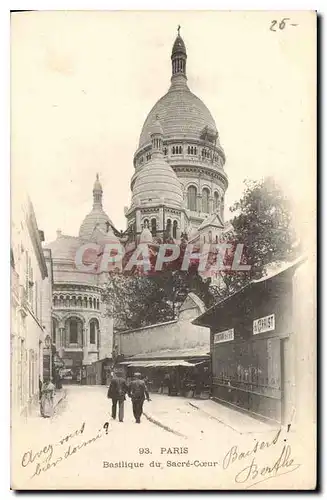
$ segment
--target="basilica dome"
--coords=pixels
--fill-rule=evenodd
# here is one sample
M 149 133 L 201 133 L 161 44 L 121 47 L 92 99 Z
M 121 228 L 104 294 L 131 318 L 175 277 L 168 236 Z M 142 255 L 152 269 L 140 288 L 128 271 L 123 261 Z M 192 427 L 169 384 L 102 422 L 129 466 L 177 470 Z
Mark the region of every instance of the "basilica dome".
M 141 132 L 139 143 L 139 148 L 150 142 L 150 135 L 151 125 L 156 116 L 158 116 L 162 127 L 165 139 L 186 137 L 192 139 L 199 139 L 202 132 L 205 127 L 209 127 L 216 132 L 216 127 L 215 122 L 209 110 L 201 100 L 191 92 L 185 82 L 184 86 L 179 86 L 175 89 L 173 84 L 166 95 L 164 95 L 154 106 L 146 119 Z

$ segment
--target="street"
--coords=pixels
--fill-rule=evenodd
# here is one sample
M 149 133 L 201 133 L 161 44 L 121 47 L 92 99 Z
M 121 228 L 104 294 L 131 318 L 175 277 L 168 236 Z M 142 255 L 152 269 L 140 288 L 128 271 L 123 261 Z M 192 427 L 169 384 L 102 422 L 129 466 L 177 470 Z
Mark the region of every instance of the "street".
M 134 422 L 130 398 L 125 402 L 125 418 L 123 424 L 110 418 L 111 403 L 106 396 L 107 390 L 106 386 L 65 386 L 66 396 L 58 405 L 53 419 L 43 419 L 36 413 L 16 430 L 13 457 L 13 487 L 35 489 L 41 488 L 56 489 L 61 488 L 70 489 L 87 488 L 116 489 L 184 488 L 205 488 L 214 481 L 219 489 L 222 476 L 221 464 L 223 455 L 236 443 L 253 446 L 254 428 L 258 439 L 272 438 L 277 430 L 231 410 L 227 410 L 216 403 L 156 394 L 151 395 L 151 402 L 144 402 L 144 414 L 139 425 Z M 210 407 L 215 408 L 219 418 L 208 414 Z M 224 486 L 231 471 L 224 471 Z M 202 404 L 205 411 L 194 406 Z

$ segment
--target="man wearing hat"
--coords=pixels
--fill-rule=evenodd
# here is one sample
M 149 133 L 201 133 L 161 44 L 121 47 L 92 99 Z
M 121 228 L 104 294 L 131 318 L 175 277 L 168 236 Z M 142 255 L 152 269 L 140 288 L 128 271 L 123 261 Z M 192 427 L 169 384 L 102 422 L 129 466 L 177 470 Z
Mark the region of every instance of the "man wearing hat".
M 124 416 L 124 402 L 126 398 L 126 393 L 128 393 L 128 387 L 125 379 L 121 371 L 115 370 L 112 374 L 112 379 L 108 390 L 107 397 L 112 399 L 112 417 L 115 421 L 116 418 L 117 402 L 119 406 L 119 422 L 123 422 Z
M 137 372 L 134 375 L 134 380 L 130 383 L 129 390 L 129 395 L 132 400 L 133 412 L 136 422 L 136 423 L 140 423 L 140 419 L 143 411 L 143 405 L 145 398 L 150 401 L 148 390 L 145 383 L 141 378 L 141 374 Z

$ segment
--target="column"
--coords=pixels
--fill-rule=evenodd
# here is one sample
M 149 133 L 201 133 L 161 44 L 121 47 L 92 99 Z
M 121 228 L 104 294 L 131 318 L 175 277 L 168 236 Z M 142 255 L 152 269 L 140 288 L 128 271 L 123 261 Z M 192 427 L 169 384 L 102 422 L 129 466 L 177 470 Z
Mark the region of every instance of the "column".
M 198 212 L 202 212 L 202 197 L 201 193 L 198 193 L 197 196 L 197 210 Z
M 141 232 L 141 217 L 140 210 L 136 210 L 135 216 L 136 218 L 136 230 L 137 234 Z
M 83 364 L 87 364 L 88 358 L 88 342 L 89 330 L 85 327 L 83 327 Z
M 209 212 L 210 214 L 213 213 L 213 196 L 209 196 Z

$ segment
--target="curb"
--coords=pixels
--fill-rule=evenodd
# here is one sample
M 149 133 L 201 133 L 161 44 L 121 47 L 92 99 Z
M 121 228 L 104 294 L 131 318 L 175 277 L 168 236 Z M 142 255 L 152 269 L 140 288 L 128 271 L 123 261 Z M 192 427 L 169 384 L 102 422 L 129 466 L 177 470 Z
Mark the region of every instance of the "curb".
M 227 426 L 228 427 L 239 434 L 243 435 L 244 433 L 238 430 L 217 417 L 211 414 L 205 410 L 195 404 L 191 402 L 188 402 L 189 405 L 198 410 L 204 413 L 210 417 L 216 420 L 223 425 Z
M 186 436 L 163 424 L 158 420 L 157 420 L 150 415 L 146 414 L 148 413 L 143 412 L 143 415 L 151 422 L 167 431 L 172 433 L 180 437 L 187 438 L 187 436 Z

